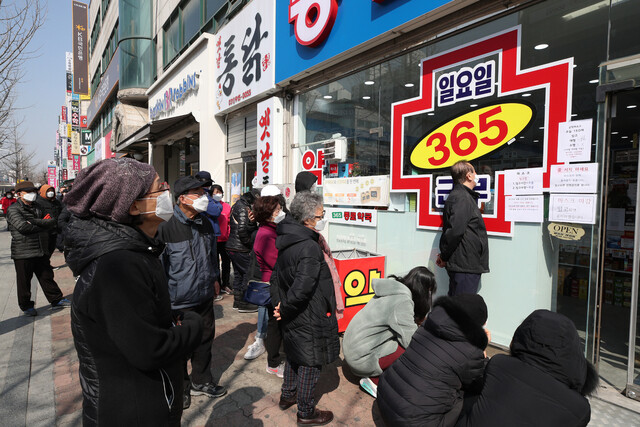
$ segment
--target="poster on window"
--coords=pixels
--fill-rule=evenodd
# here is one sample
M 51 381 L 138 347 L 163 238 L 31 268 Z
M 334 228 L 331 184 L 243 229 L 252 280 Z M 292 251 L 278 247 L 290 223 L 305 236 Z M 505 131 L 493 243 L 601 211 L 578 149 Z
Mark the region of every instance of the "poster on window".
M 385 175 L 380 176 L 369 176 L 345 178 L 333 178 L 325 179 L 323 186 L 324 203 L 328 204 L 358 206 L 389 206 L 389 176 Z
M 237 25 L 227 25 L 222 28 L 215 37 L 215 69 L 216 89 L 215 112 L 218 114 L 247 103 L 252 98 L 275 89 L 275 12 L 275 2 L 255 1 L 244 7 L 234 20 Z
M 451 166 L 464 159 L 482 167 L 477 173 L 491 176 L 491 203 L 486 203 L 482 218 L 490 235 L 513 236 L 513 222 L 506 217 L 505 205 L 506 189 L 505 168 L 540 169 L 543 177 L 533 173 L 525 188 L 518 188 L 511 175 L 510 193 L 517 193 L 549 191 L 552 167 L 561 163 L 558 159 L 558 125 L 570 119 L 572 102 L 573 58 L 566 58 L 528 68 L 522 65 L 521 39 L 525 36 L 522 27 L 517 26 L 424 58 L 414 70 L 415 90 L 412 95 L 391 105 L 391 192 L 417 192 L 417 228 L 436 230 L 442 227 L 442 211 L 435 206 L 437 177 L 451 175 Z

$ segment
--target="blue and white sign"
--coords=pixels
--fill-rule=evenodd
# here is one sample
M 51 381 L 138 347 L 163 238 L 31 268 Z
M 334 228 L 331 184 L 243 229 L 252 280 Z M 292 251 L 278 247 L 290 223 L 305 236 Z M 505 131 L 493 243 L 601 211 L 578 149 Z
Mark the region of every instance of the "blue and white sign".
M 170 111 L 174 108 L 176 103 L 181 102 L 181 100 L 189 94 L 197 90 L 199 81 L 199 73 L 194 72 L 185 76 L 177 86 L 168 88 L 160 98 L 155 99 L 154 103 L 149 105 L 149 116 L 151 120 L 156 119 L 162 113 L 166 113 Z
M 280 83 L 298 77 L 301 73 L 321 64 L 338 55 L 348 51 L 417 19 L 452 1 L 448 0 L 345 0 L 339 2 L 332 0 L 277 0 L 276 5 L 276 49 L 278 61 L 275 65 L 276 82 Z
M 443 208 L 446 200 L 453 189 L 454 181 L 451 176 L 438 176 L 436 179 L 436 184 L 435 191 L 436 195 L 435 206 L 438 208 Z M 485 203 L 491 201 L 491 192 L 490 185 L 491 179 L 490 175 L 478 175 L 479 181 L 473 190 L 479 194 L 478 203 L 478 207 L 481 208 L 481 203 Z

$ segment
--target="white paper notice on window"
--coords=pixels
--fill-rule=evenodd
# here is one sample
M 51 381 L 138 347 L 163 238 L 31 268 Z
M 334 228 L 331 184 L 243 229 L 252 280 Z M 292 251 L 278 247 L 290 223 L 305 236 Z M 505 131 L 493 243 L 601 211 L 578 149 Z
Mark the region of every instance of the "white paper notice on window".
M 505 196 L 505 218 L 507 221 L 518 222 L 523 222 L 542 223 L 544 218 L 544 195 L 535 195 L 533 196 Z
M 592 119 L 581 120 L 559 123 L 558 138 L 558 162 L 587 162 L 591 160 L 592 120 Z
M 550 192 L 563 193 L 597 193 L 598 163 L 582 163 L 584 164 L 564 165 L 551 165 L 550 188 Z
M 539 194 L 543 194 L 543 169 L 539 168 L 528 168 L 526 169 L 513 169 L 504 171 L 505 179 L 505 195 L 518 195 Z
M 549 220 L 557 222 L 577 223 L 588 224 L 595 224 L 596 202 L 597 194 L 551 194 L 549 208 Z

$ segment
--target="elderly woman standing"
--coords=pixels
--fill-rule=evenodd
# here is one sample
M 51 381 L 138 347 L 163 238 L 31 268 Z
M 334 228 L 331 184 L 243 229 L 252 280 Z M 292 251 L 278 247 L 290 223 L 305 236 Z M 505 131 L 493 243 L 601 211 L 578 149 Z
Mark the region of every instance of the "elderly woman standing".
M 322 196 L 309 192 L 297 193 L 291 205 L 290 213 L 276 228 L 277 235 L 276 246 L 279 252 L 272 278 L 273 296 L 275 306 L 274 315 L 281 323 L 284 346 L 287 357 L 279 407 L 284 410 L 297 403 L 297 421 L 299 425 L 325 425 L 333 420 L 333 412 L 316 409 L 313 393 L 322 366 L 333 362 L 338 357 L 340 348 L 336 315 L 336 301 L 331 273 L 318 242 L 319 234 L 325 224 Z

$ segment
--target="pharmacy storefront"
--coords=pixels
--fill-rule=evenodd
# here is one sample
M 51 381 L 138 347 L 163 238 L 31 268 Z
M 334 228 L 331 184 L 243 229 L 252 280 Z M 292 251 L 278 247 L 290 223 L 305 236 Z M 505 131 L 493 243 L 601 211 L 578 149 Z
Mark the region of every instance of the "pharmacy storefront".
M 453 185 L 448 168 L 460 159 L 470 160 L 481 178 L 476 190 L 481 196 L 479 203 L 489 234 L 491 272 L 482 276 L 480 292 L 489 305 L 488 327 L 496 344 L 507 347 L 515 328 L 533 310 L 543 308 L 564 313 L 576 323 L 587 357 L 597 363 L 602 377 L 633 398 L 640 384 L 636 332 L 639 264 L 632 254 L 640 248 L 637 227 L 638 135 L 640 114 L 640 44 L 631 17 L 640 13 L 640 4 L 632 1 L 522 1 L 505 10 L 503 2 L 439 1 L 334 2 L 328 1 L 277 2 L 276 83 L 295 95 L 292 124 L 292 173 L 307 169 L 319 175 L 330 219 L 329 240 L 332 250 L 354 248 L 386 255 L 386 274 L 405 272 L 417 265 L 426 265 L 438 275 L 438 295 L 447 294 L 448 276 L 436 265 L 442 207 Z

